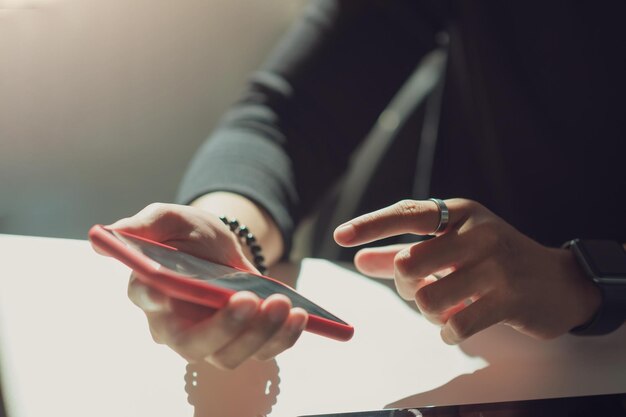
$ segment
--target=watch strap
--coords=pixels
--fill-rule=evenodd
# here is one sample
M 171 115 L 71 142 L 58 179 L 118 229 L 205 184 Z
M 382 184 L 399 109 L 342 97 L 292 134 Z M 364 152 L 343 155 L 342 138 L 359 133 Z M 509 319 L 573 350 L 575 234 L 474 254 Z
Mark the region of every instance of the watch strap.
M 601 290 L 602 298 L 601 306 L 592 319 L 587 323 L 570 330 L 570 333 L 577 335 L 601 335 L 609 333 L 620 327 L 626 319 L 626 280 L 622 283 L 617 283 L 599 282 L 600 278 L 593 268 L 594 259 L 586 259 L 591 255 L 582 250 L 584 242 L 579 239 L 575 239 L 564 244 L 562 248 L 568 248 L 573 252 L 577 261 L 584 270 L 586 274 L 595 284 Z
M 590 322 L 572 329 L 570 333 L 578 335 L 590 335 L 590 336 L 607 334 L 614 331 L 620 327 L 625 322 L 626 296 L 626 287 L 619 285 L 615 285 L 606 284 L 602 285 L 598 285 L 602 294 L 602 303 L 600 308 Z

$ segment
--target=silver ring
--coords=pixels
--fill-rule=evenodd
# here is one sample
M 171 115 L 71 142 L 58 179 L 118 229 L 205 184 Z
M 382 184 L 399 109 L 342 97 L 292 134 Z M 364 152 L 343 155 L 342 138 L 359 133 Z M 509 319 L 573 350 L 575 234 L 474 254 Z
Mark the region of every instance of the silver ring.
M 439 221 L 437 226 L 435 230 L 431 235 L 435 235 L 444 231 L 449 223 L 449 211 L 447 206 L 443 200 L 435 198 L 431 198 L 428 200 L 433 202 L 437 205 L 439 213 Z

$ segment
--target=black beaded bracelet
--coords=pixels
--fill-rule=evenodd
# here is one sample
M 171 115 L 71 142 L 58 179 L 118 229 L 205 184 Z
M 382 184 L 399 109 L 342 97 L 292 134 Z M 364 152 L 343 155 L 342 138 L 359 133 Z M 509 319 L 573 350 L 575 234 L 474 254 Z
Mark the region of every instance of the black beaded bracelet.
M 237 219 L 230 219 L 225 216 L 219 216 L 220 220 L 236 234 L 240 241 L 246 244 L 252 254 L 254 265 L 261 274 L 266 274 L 267 268 L 265 265 L 265 259 L 262 253 L 262 249 L 256 240 L 256 238 L 245 225 L 240 225 Z

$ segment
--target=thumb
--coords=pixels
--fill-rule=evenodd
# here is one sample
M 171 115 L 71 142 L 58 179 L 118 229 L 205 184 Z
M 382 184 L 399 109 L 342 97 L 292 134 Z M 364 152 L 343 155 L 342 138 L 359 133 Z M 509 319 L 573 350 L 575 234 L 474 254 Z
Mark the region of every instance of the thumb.
M 186 226 L 189 226 L 182 215 L 180 207 L 172 204 L 152 203 L 133 216 L 121 219 L 108 226 L 109 229 L 122 231 L 158 242 L 164 242 L 183 234 Z
M 204 259 L 224 265 L 234 267 L 256 274 L 261 274 L 249 259 L 244 255 L 242 246 L 228 239 L 220 239 L 209 242 L 211 243 L 200 244 L 194 241 L 181 239 L 167 242 L 181 251 L 199 258 Z
M 366 248 L 359 251 L 355 256 L 354 262 L 357 269 L 365 275 L 380 278 L 385 278 L 394 279 L 394 259 L 397 253 L 412 244 L 396 244 L 382 247 L 370 248 Z

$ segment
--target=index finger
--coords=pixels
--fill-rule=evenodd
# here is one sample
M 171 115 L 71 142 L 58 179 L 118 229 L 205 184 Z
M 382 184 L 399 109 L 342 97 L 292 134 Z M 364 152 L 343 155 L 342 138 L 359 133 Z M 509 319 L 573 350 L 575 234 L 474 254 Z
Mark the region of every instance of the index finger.
M 438 206 L 434 201 L 403 200 L 392 205 L 376 211 L 360 216 L 341 225 L 335 230 L 334 235 L 335 240 L 339 245 L 348 247 L 355 246 L 397 235 L 409 233 L 423 235 L 433 234 L 439 224 L 440 214 Z M 461 199 L 444 200 L 449 210 L 449 222 L 447 230 L 452 228 L 466 217 L 468 210 Z

